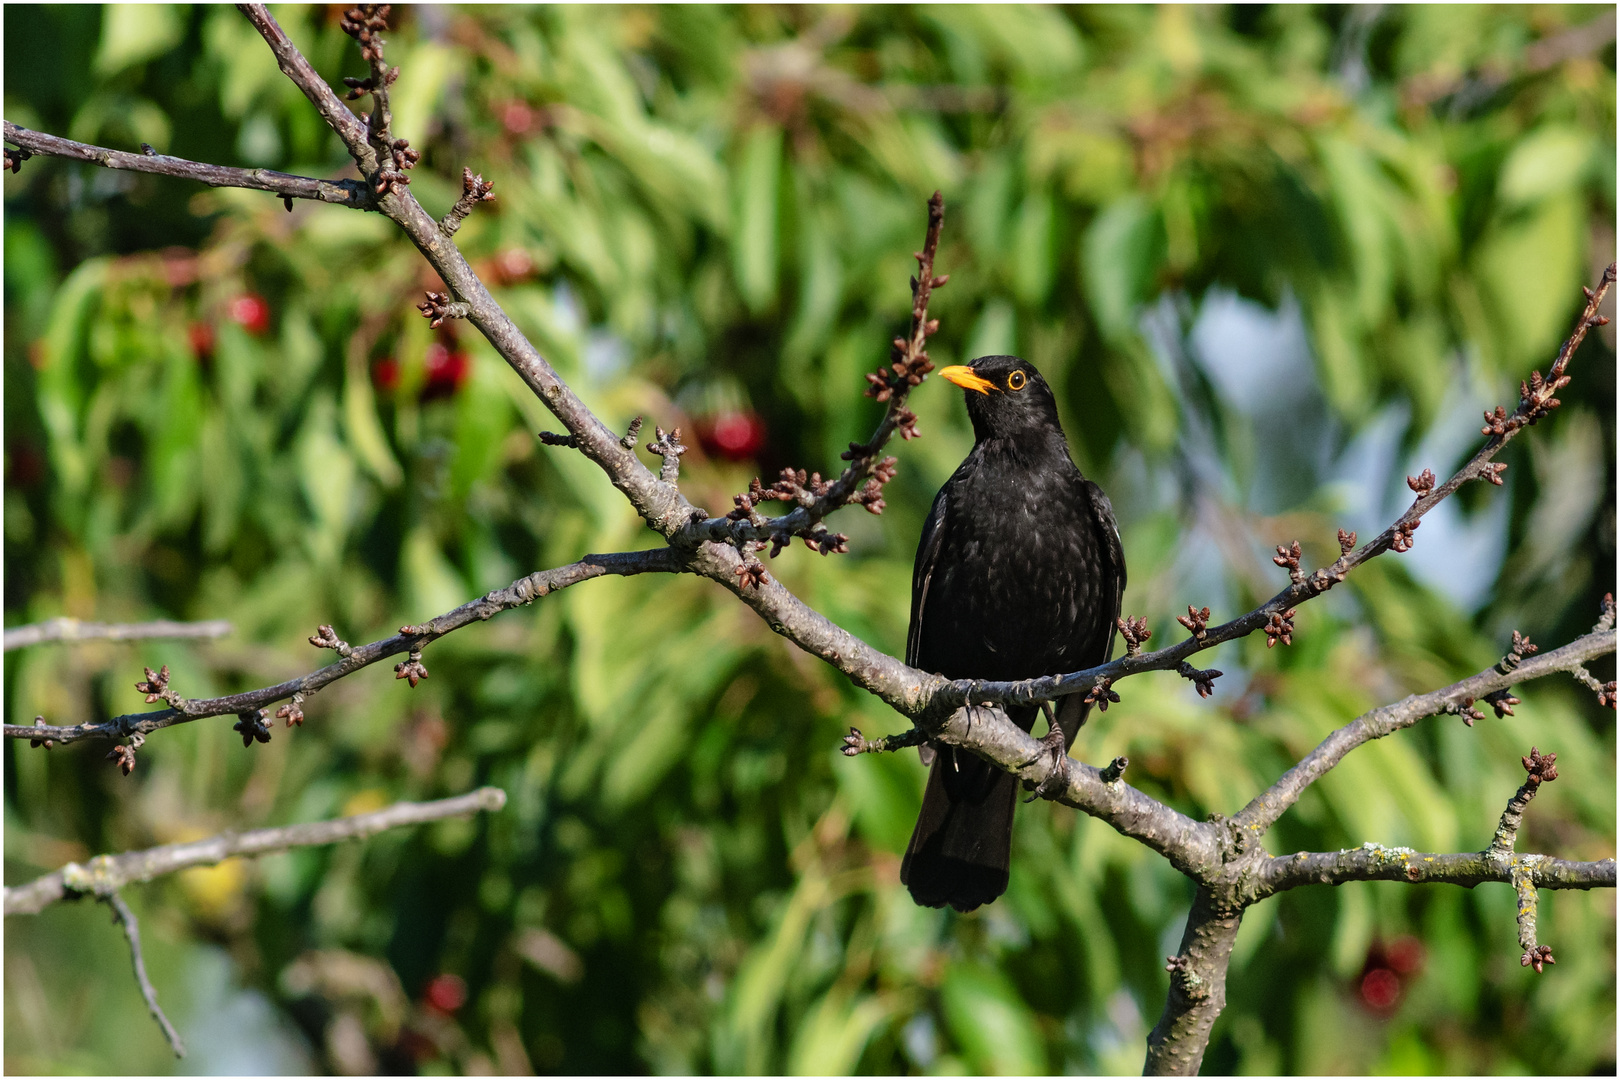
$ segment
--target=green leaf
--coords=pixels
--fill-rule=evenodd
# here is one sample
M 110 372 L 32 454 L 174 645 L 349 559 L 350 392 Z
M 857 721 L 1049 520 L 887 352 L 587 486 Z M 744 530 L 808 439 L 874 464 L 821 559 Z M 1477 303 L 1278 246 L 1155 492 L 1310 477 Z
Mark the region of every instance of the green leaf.
M 958 1045 L 980 1073 L 1011 1076 L 1045 1074 L 1048 1068 L 1042 1040 L 1031 1011 L 1002 971 L 974 962 L 960 962 L 950 965 L 940 991 L 945 1019 Z
M 752 312 L 761 313 L 774 304 L 777 292 L 778 238 L 778 197 L 783 134 L 777 127 L 762 125 L 753 129 L 744 140 L 737 175 L 737 200 L 733 229 L 733 264 L 739 292 Z
M 102 8 L 103 25 L 100 45 L 93 62 L 93 70 L 99 75 L 109 75 L 162 54 L 176 45 L 184 33 L 184 7 L 154 4 L 113 4 Z
M 1552 125 L 1534 132 L 1515 145 L 1499 174 L 1497 194 L 1507 208 L 1518 207 L 1581 188 L 1591 173 L 1599 147 L 1589 133 L 1574 129 Z
M 1081 271 L 1089 289 L 1088 299 L 1104 337 L 1115 344 L 1136 333 L 1136 313 L 1147 297 L 1165 253 L 1164 230 L 1157 211 L 1138 195 L 1130 195 L 1115 201 L 1098 214 L 1086 231 L 1081 244 Z

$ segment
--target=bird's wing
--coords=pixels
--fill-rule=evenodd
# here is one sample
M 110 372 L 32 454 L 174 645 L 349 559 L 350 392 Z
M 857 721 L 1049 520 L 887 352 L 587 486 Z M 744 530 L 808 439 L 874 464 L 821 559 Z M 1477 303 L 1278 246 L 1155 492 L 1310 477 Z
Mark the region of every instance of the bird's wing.
M 911 601 L 911 611 L 906 652 L 906 663 L 911 666 L 918 666 L 925 605 L 943 535 L 943 521 L 947 506 L 947 488 L 942 488 L 936 497 L 922 531 L 915 562 Z
M 1106 629 L 1107 647 L 1101 662 L 1111 661 L 1126 582 L 1126 567 L 1117 523 L 1107 496 L 1096 483 L 1085 479 L 1084 486 L 1103 547 L 1103 574 L 1110 579 L 1103 586 L 1104 611 L 1109 621 Z M 1085 722 L 1090 710 L 1082 695 L 1072 694 L 1064 697 L 1058 704 L 1056 718 L 1068 744 L 1072 744 L 1080 728 Z
M 1111 602 L 1105 603 L 1105 610 L 1111 611 L 1107 633 L 1108 645 L 1103 661 L 1111 660 L 1117 628 L 1116 623 L 1122 611 L 1122 600 L 1126 585 L 1126 567 L 1118 526 L 1108 497 L 1096 483 L 1086 479 L 1084 483 L 1104 547 L 1105 572 L 1113 576 Z M 1110 596 L 1105 586 L 1105 599 Z

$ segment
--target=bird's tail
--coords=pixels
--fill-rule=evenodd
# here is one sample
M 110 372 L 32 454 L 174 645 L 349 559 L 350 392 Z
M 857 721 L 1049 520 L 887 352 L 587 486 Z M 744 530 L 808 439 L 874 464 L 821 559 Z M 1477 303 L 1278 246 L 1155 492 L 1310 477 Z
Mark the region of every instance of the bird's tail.
M 950 906 L 964 913 L 996 899 L 1008 888 L 1012 826 L 1018 788 L 1018 778 L 969 753 L 949 746 L 939 746 L 930 773 L 919 817 L 899 874 L 918 904 L 931 907 Z

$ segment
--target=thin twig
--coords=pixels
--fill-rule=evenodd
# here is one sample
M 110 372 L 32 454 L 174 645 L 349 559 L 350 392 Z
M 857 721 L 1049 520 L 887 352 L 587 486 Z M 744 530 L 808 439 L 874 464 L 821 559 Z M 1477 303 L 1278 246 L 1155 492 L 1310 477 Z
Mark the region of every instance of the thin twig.
M 242 169 L 201 163 L 161 154 L 147 154 L 109 149 L 31 130 L 6 121 L 3 125 L 4 139 L 37 155 L 66 158 L 114 169 L 169 176 L 198 182 L 214 187 L 230 187 L 266 191 L 287 199 L 313 200 L 363 210 L 375 209 L 363 182 L 355 180 L 324 180 L 284 173 L 268 169 Z
M 378 811 L 331 820 L 254 830 L 242 833 L 227 832 L 206 839 L 167 845 L 124 854 L 95 856 L 85 864 L 71 863 L 30 883 L 4 889 L 4 915 L 37 914 L 52 904 L 76 895 L 109 896 L 131 882 L 144 882 L 188 867 L 213 865 L 233 857 L 256 857 L 298 847 L 320 846 L 367 837 L 386 830 L 503 808 L 507 795 L 500 788 L 484 787 L 463 795 L 423 803 L 399 802 Z
M 89 723 L 77 726 L 5 725 L 4 736 L 65 744 L 86 739 L 119 739 L 213 716 L 250 714 L 281 699 L 308 695 L 353 672 L 399 653 L 409 653 L 455 630 L 535 600 L 568 586 L 605 575 L 628 576 L 648 572 L 673 572 L 680 567 L 670 548 L 645 551 L 592 555 L 567 566 L 528 575 L 502 590 L 497 590 L 419 625 L 403 627 L 400 634 L 365 645 L 353 647 L 336 663 L 295 679 L 247 692 L 208 699 L 187 699 L 174 695 L 169 709 L 147 713 L 121 715 L 99 724 Z
M 136 979 L 142 995 L 152 1015 L 159 1025 L 177 1058 L 184 1058 L 186 1051 L 178 1033 L 158 1003 L 156 991 L 149 978 L 144 963 L 137 919 L 120 895 L 115 891 L 101 897 L 114 911 L 115 920 L 121 925 L 128 940 Z
M 1425 513 L 1469 481 L 1495 478 L 1500 469 L 1490 463 L 1500 449 L 1524 427 L 1531 426 L 1560 404 L 1552 394 L 1568 382 L 1567 366 L 1589 330 L 1608 321 L 1596 312 L 1616 278 L 1616 265 L 1611 263 L 1604 271 L 1595 289 L 1584 289 L 1588 302 L 1544 380 L 1537 372 L 1521 385 L 1522 396 L 1518 408 L 1510 415 L 1498 408 L 1495 419 L 1487 413 L 1489 439 L 1446 483 L 1434 486 L 1432 474 L 1413 486 L 1419 497 L 1398 519 L 1365 546 L 1343 552 L 1337 561 L 1308 575 L 1291 573 L 1291 585 L 1252 611 L 1156 652 L 1125 656 L 1110 663 L 1068 674 L 1011 682 L 954 682 L 938 704 L 952 707 L 966 700 L 970 685 L 976 700 L 1022 705 L 1053 700 L 1066 694 L 1087 692 L 1097 684 L 1148 671 L 1173 670 L 1195 653 L 1275 625 L 1273 615 L 1291 619 L 1292 609 L 1328 591 L 1355 568 L 1390 549 L 1404 550 Z
M 905 404 L 910 392 L 935 368 L 926 351 L 927 339 L 938 330 L 939 320 L 929 318 L 928 306 L 933 290 L 947 284 L 949 275 L 935 276 L 934 267 L 944 221 L 944 199 L 937 190 L 928 202 L 929 217 L 923 249 L 915 255 L 920 268 L 911 283 L 913 298 L 910 331 L 906 339 L 895 338 L 891 365 L 867 376 L 868 394 L 887 405 L 873 435 L 864 443 L 851 443 L 843 456 L 851 462 L 836 479 L 826 483 L 788 468 L 772 488 L 764 488 L 757 479 L 748 495 L 738 497 L 738 510 L 724 517 L 693 520 L 670 542 L 691 547 L 705 541 L 739 544 L 772 541 L 774 554 L 798 536 L 815 542 L 824 555 L 829 549 L 818 526 L 828 514 L 855 501 L 877 514 L 884 507 L 880 489 L 894 474 L 894 459 L 877 456 L 897 431 L 907 440 L 916 436 L 916 416 Z M 787 514 L 768 519 L 752 509 L 762 499 L 797 503 L 797 508 Z
M 153 639 L 173 639 L 218 638 L 232 633 L 233 626 L 229 621 L 179 622 L 164 620 L 125 624 L 83 622 L 75 618 L 61 617 L 39 623 L 9 628 L 4 631 L 4 651 L 50 642 L 76 642 L 96 640 L 121 641 Z

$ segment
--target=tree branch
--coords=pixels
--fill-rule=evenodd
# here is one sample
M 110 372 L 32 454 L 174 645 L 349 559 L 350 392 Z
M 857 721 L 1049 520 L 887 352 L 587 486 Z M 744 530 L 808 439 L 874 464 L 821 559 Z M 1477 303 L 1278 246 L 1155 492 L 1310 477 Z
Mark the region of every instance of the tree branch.
M 162 1030 L 177 1058 L 185 1058 L 185 1047 L 179 1035 L 158 1003 L 156 991 L 149 978 L 145 967 L 136 917 L 116 890 L 102 897 L 112 910 L 116 921 L 122 926 L 129 944 L 135 977 L 142 995 L 152 1015 Z
M 4 632 L 4 651 L 50 642 L 78 642 L 95 640 L 122 641 L 154 639 L 170 639 L 219 638 L 230 634 L 234 628 L 229 621 L 181 622 L 162 620 L 128 624 L 91 623 L 68 617 L 60 617 L 40 623 L 8 628 Z
M 597 464 L 650 526 L 667 538 L 690 520 L 692 508 L 672 485 L 662 483 L 585 405 L 503 311 L 455 245 L 403 184 L 396 184 L 376 200 L 376 209 L 398 224 L 447 285 L 454 302 L 467 304 L 466 318 L 477 327 L 543 403 L 578 440 L 580 451 Z M 305 60 L 263 4 L 237 5 L 272 48 L 282 69 L 336 130 L 365 176 L 375 176 L 380 163 L 367 140 L 367 130 Z
M 1173 1075 L 1190 1076 L 1198 1074 L 1214 1022 L 1224 1009 L 1226 998 L 1226 976 L 1244 908 L 1222 901 L 1210 887 L 1202 885 L 1197 890 L 1178 954 L 1167 959 L 1166 969 L 1172 978 L 1165 1009 L 1148 1037 L 1144 1075 Z
M 233 857 L 256 857 L 299 847 L 322 846 L 350 839 L 362 839 L 386 830 L 503 808 L 507 795 L 500 788 L 484 787 L 463 795 L 423 803 L 399 802 L 378 811 L 343 818 L 236 833 L 228 832 L 193 842 L 172 844 L 123 854 L 97 856 L 85 864 L 71 863 L 30 883 L 4 889 L 4 915 L 33 915 L 64 899 L 85 895 L 109 897 L 131 882 L 143 882 L 190 867 L 212 865 Z
M 200 182 L 213 187 L 232 187 L 266 191 L 288 199 L 313 200 L 363 210 L 375 209 L 363 182 L 352 180 L 323 180 L 264 169 L 245 169 L 205 164 L 161 154 L 145 154 L 114 150 L 74 141 L 24 128 L 5 120 L 3 125 L 4 139 L 34 154 L 72 159 L 112 169 L 162 175 Z
M 338 650 L 342 659 L 307 675 L 262 689 L 210 699 L 185 699 L 167 688 L 167 674 L 149 683 L 162 691 L 148 697 L 167 697 L 172 707 L 155 712 L 117 716 L 103 723 L 69 726 L 5 724 L 4 733 L 7 738 L 26 738 L 36 743 L 70 743 L 87 739 L 117 739 L 148 734 L 155 730 L 212 716 L 256 714 L 266 706 L 284 698 L 302 698 L 353 672 L 401 652 L 411 653 L 419 666 L 419 651 L 431 642 L 471 623 L 484 621 L 508 609 L 524 605 L 574 584 L 605 575 L 629 576 L 649 572 L 675 572 L 680 566 L 669 548 L 591 556 L 563 567 L 537 572 L 421 624 L 405 626 L 396 636 L 353 648 L 333 638 L 315 643 Z M 269 740 L 261 718 L 257 722 L 264 742 Z
M 1444 712 L 1459 713 L 1471 708 L 1475 701 L 1523 681 L 1572 670 L 1593 658 L 1615 652 L 1617 635 L 1612 630 L 1590 633 L 1561 648 L 1534 656 L 1503 672 L 1504 663 L 1431 693 L 1409 696 L 1401 702 L 1371 710 L 1330 734 L 1309 754 L 1233 818 L 1243 828 L 1262 835 L 1298 799 L 1310 784 L 1323 776 L 1354 748 L 1415 724 L 1423 718 Z
M 1264 859 L 1252 884 L 1251 898 L 1255 900 L 1307 884 L 1340 884 L 1350 881 L 1442 882 L 1470 888 L 1485 882 L 1512 883 L 1515 866 L 1523 869 L 1534 887 L 1552 889 L 1587 889 L 1616 886 L 1616 863 L 1613 858 L 1592 862 L 1575 862 L 1537 854 L 1496 856 L 1487 852 L 1447 854 L 1425 853 L 1402 847 L 1389 847 L 1369 842 L 1360 848 L 1318 853 L 1304 852 Z

